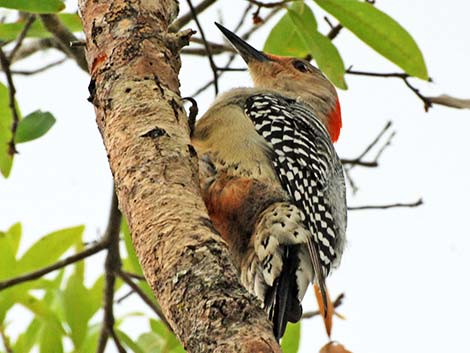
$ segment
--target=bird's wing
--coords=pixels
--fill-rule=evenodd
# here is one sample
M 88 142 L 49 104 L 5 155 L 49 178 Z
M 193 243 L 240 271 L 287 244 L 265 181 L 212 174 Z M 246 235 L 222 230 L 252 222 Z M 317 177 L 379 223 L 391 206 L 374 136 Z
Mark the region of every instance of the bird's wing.
M 337 263 L 343 247 L 346 218 L 346 211 L 344 178 L 340 161 L 335 151 L 328 133 L 323 125 L 306 106 L 293 100 L 272 94 L 260 94 L 250 97 L 247 101 L 245 107 L 245 113 L 253 123 L 257 131 L 268 143 L 272 148 L 272 155 L 273 167 L 284 190 L 290 195 L 292 203 L 302 212 L 302 220 L 312 235 L 308 242 L 308 248 L 316 279 L 322 293 L 324 303 L 326 303 L 326 291 L 323 278 L 328 275 L 333 264 Z

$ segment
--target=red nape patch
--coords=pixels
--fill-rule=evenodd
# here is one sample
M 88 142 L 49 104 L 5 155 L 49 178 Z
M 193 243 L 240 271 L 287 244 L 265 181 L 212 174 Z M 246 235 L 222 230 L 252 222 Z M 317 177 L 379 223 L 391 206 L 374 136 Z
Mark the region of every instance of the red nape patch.
M 341 108 L 340 106 L 339 99 L 337 99 L 335 107 L 331 112 L 329 116 L 328 129 L 332 142 L 336 142 L 339 138 L 340 132 L 342 125 Z

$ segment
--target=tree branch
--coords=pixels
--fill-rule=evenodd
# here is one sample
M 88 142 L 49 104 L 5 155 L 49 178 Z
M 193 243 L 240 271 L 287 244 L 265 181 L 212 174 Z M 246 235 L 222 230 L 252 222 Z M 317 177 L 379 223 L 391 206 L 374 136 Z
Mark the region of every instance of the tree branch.
M 51 14 L 41 14 L 40 17 L 45 27 L 49 32 L 53 34 L 54 38 L 58 41 L 63 52 L 73 58 L 81 69 L 87 72 L 87 64 L 85 56 L 83 47 L 71 47 L 70 44 L 71 42 L 78 41 L 74 34 L 67 29 L 61 22 L 57 15 Z
M 9 148 L 8 152 L 11 156 L 17 153 L 15 143 L 16 131 L 18 126 L 19 120 L 19 114 L 16 107 L 15 98 L 16 91 L 12 76 L 10 69 L 10 62 L 9 60 L 3 51 L 3 50 L 0 46 L 0 63 L 3 70 L 6 76 L 9 94 L 9 106 L 12 116 L 11 134 L 12 134 L 11 138 L 8 144 Z
M 15 75 L 20 75 L 29 76 L 37 74 L 48 70 L 65 62 L 68 58 L 64 58 L 62 59 L 61 59 L 43 66 L 33 70 L 11 70 L 11 73 Z
M 377 167 L 379 159 L 382 154 L 388 146 L 390 146 L 392 138 L 395 136 L 395 132 L 392 132 L 389 137 L 383 145 L 379 150 L 374 159 L 370 162 L 365 162 L 362 160 L 379 142 L 385 134 L 392 126 L 392 122 L 388 121 L 383 128 L 370 144 L 366 146 L 362 153 L 357 157 L 353 159 L 340 159 L 345 166 L 344 171 L 346 180 L 351 188 L 353 193 L 357 192 L 358 188 L 353 179 L 351 175 L 351 171 L 355 166 L 372 167 Z
M 177 32 L 180 30 L 187 24 L 192 20 L 194 15 L 192 10 L 189 11 L 189 12 L 183 15 L 172 23 L 168 30 L 171 32 Z M 214 4 L 217 0 L 202 0 L 201 3 L 194 7 L 194 12 L 198 15 L 205 11 L 207 8 Z
M 337 25 L 333 25 L 329 18 L 325 16 L 324 18 L 330 27 L 330 30 L 326 36 L 331 40 L 332 40 L 337 37 L 343 27 L 339 22 Z
M 80 261 L 101 251 L 108 246 L 107 242 L 103 240 L 91 246 L 87 249 L 83 251 L 70 256 L 51 265 L 30 273 L 6 280 L 0 283 L 0 291 L 18 284 L 29 281 L 35 280 L 49 273 L 67 266 L 76 262 Z
M 121 208 L 128 221 L 133 243 L 146 277 L 162 309 L 164 315 L 187 351 L 194 353 L 202 352 L 227 353 L 237 352 L 280 353 L 280 349 L 273 336 L 271 324 L 257 302 L 241 285 L 225 244 L 210 222 L 200 191 L 198 180 L 197 157 L 190 143 L 187 121 L 179 93 L 178 73 L 180 68 L 178 52 L 182 46 L 188 43 L 192 31 L 170 33 L 166 30 L 177 14 L 177 0 L 132 2 L 123 0 L 103 2 L 80 0 L 80 7 L 87 44 L 87 59 L 91 75 L 90 92 L 97 116 L 97 121 L 108 155 Z
M 335 309 L 341 305 L 342 305 L 345 295 L 346 294 L 342 293 L 334 300 L 333 305 L 333 306 Z M 320 311 L 316 310 L 317 311 L 306 312 L 302 315 L 302 319 L 307 319 L 320 315 Z
M 251 8 L 251 3 L 245 10 L 241 17 L 241 18 L 237 26 L 235 27 L 234 32 L 236 32 L 240 29 L 243 24 L 245 20 L 247 15 Z M 210 80 L 202 86 L 191 95 L 193 98 L 197 96 L 203 92 L 209 87 L 213 84 L 214 80 Z M 257 29 L 261 28 L 261 24 L 253 27 L 240 37 L 246 41 Z M 269 20 L 274 17 L 276 13 L 281 9 L 279 8 L 275 8 L 265 17 L 264 24 Z M 236 57 L 236 55 L 232 54 L 227 61 L 225 66 L 221 69 L 227 69 L 229 67 Z M 218 77 L 220 78 L 225 71 L 221 71 Z
M 206 41 L 206 46 L 207 44 L 210 48 L 212 55 L 222 54 L 227 52 L 234 53 L 236 52 L 234 48 L 230 46 L 210 42 Z M 194 55 L 207 56 L 207 50 L 204 46 L 204 48 L 186 48 L 182 49 L 181 54 Z M 194 37 L 189 41 L 200 44 L 204 44 L 203 38 L 196 38 Z
M 22 45 L 23 41 L 32 25 L 36 19 L 36 17 L 34 14 L 30 14 L 27 19 L 25 24 L 16 41 L 16 43 L 14 47 L 9 54 L 8 59 L 10 63 L 13 62 L 15 56 L 17 52 Z
M 354 166 L 358 165 L 363 166 L 369 166 L 374 167 L 378 165 L 378 158 L 383 151 L 382 147 L 380 154 L 379 153 L 373 161 L 369 163 L 372 165 L 363 165 L 367 162 L 361 162 L 364 157 L 375 147 L 386 132 L 390 129 L 392 125 L 392 121 L 388 121 L 376 137 L 372 141 L 372 142 L 368 144 L 361 154 L 357 157 L 353 159 L 343 159 L 350 164 L 348 170 L 351 170 Z M 389 141 L 387 141 L 385 146 L 389 146 Z
M 399 208 L 411 208 L 418 207 L 424 204 L 423 203 L 422 197 L 416 201 L 411 203 L 396 203 L 394 204 L 376 205 L 352 206 L 348 207 L 348 211 L 365 210 L 375 209 L 378 210 L 382 209 Z
M 346 73 L 354 75 L 367 76 L 372 77 L 393 78 L 397 78 L 401 79 L 410 90 L 423 102 L 426 113 L 433 105 L 433 103 L 437 104 L 441 104 L 450 107 L 461 109 L 463 107 L 458 103 L 463 103 L 454 101 L 444 100 L 444 102 L 437 97 L 429 97 L 424 95 L 420 93 L 419 89 L 413 86 L 409 81 L 410 76 L 405 73 L 381 73 L 361 71 L 354 71 L 351 67 L 346 70 Z M 467 105 L 469 105 L 463 108 L 470 108 L 470 100 L 468 100 Z M 430 78 L 429 81 L 433 81 Z
M 22 45 L 18 50 L 12 59 L 11 64 L 12 64 L 28 57 L 40 51 L 41 51 L 53 48 L 62 51 L 57 41 L 53 38 L 43 38 L 39 39 L 33 39 Z M 11 52 L 10 55 L 11 57 Z
M 281 1 L 264 3 L 265 2 L 254 0 L 246 0 L 250 3 L 261 8 L 261 7 L 266 8 L 273 8 L 282 7 L 291 2 L 296 1 L 294 0 L 285 0 Z
M 384 127 L 374 139 L 363 151 L 358 157 L 351 159 L 342 158 L 341 161 L 345 167 L 344 169 L 346 180 L 351 188 L 353 193 L 357 192 L 358 188 L 353 179 L 351 175 L 351 171 L 355 166 L 370 167 L 378 167 L 378 162 L 380 157 L 384 151 L 390 144 L 392 139 L 395 135 L 395 132 L 392 132 L 387 140 L 384 144 L 379 150 L 375 157 L 372 161 L 363 161 L 363 159 L 379 142 L 383 136 L 392 126 L 392 122 L 388 121 Z
M 364 167 L 376 167 L 378 166 L 378 162 L 376 161 L 362 161 L 362 160 L 357 158 L 353 159 L 349 159 L 343 158 L 342 157 L 341 162 L 344 165 L 349 165 L 354 166 L 356 165 Z
M 443 95 L 432 97 L 427 97 L 431 103 L 441 105 L 458 109 L 470 109 L 470 99 L 463 99 L 454 97 L 447 95 Z
M 212 54 L 211 47 L 208 43 L 205 36 L 204 31 L 198 19 L 198 15 L 193 5 L 191 0 L 187 0 L 187 2 L 191 10 L 194 19 L 196 23 L 202 38 L 203 43 L 207 53 L 207 55 L 213 75 L 214 79 L 213 80 L 215 95 L 217 95 L 219 90 L 218 87 L 218 74 L 217 67 L 214 62 Z
M 166 319 L 160 307 L 155 304 L 141 289 L 138 285 L 134 283 L 129 275 L 129 274 L 124 271 L 120 270 L 118 274 L 124 282 L 130 286 L 135 293 L 139 295 L 139 296 L 158 316 L 161 320 L 169 329 L 169 330 L 173 331 L 170 325 Z
M 121 219 L 121 213 L 118 207 L 118 200 L 113 187 L 113 192 L 109 216 L 107 228 L 105 234 L 105 240 L 108 244 L 107 249 L 107 254 L 105 262 L 105 282 L 103 307 L 104 311 L 103 317 L 103 321 L 99 338 L 97 353 L 103 353 L 110 335 L 113 339 L 119 353 L 124 353 L 126 352 L 115 333 L 114 326 L 115 322 L 113 309 L 114 299 L 114 289 L 116 277 L 120 270 L 122 265 L 119 248 L 119 239 Z

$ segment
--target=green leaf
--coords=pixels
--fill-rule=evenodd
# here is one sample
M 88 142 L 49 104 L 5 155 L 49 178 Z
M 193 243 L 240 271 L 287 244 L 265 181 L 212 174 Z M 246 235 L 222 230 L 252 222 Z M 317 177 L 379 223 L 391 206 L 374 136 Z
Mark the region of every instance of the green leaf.
M 44 323 L 41 328 L 39 335 L 39 353 L 52 353 L 50 352 L 59 353 L 63 353 L 64 351 L 63 349 L 62 334 L 58 334 L 50 331 L 54 330 L 53 326 L 47 323 Z
M 7 232 L 7 236 L 11 237 L 10 238 L 10 242 L 12 247 L 13 253 L 16 257 L 21 239 L 22 229 L 21 223 L 15 223 Z
M 48 112 L 43 112 L 38 110 L 28 115 L 21 120 L 18 125 L 15 137 L 15 143 L 22 143 L 34 140 L 44 135 L 54 124 L 56 120 L 52 114 Z
M 21 227 L 19 224 L 15 224 L 6 232 L 0 232 L 0 280 L 12 277 L 17 273 L 16 256 L 15 257 L 18 247 L 19 238 L 21 235 Z
M 66 321 L 71 330 L 71 335 L 70 335 L 76 351 L 80 351 L 86 335 L 88 323 L 96 310 L 88 304 L 89 294 L 89 290 L 84 285 L 80 275 L 74 274 L 68 280 L 63 295 L 63 309 Z
M 24 11 L 34 13 L 53 13 L 62 11 L 65 7 L 64 1 L 56 0 L 0 0 L 0 7 L 2 7 Z
M 318 32 L 309 32 L 305 22 L 303 22 L 296 12 L 289 10 L 289 15 L 293 22 L 298 34 L 299 34 L 305 45 L 309 49 L 322 72 L 339 88 L 348 89 L 344 79 L 345 68 L 341 57 L 338 51 L 331 41 Z
M 13 161 L 13 156 L 9 152 L 9 143 L 11 140 L 12 135 L 11 128 L 13 120 L 11 111 L 9 107 L 9 91 L 7 87 L 0 82 L 0 172 L 6 179 L 9 175 L 12 167 Z
M 23 29 L 25 24 L 25 20 L 20 20 L 13 23 L 0 23 L 0 40 L 6 41 L 11 40 L 15 40 Z M 62 14 L 58 14 L 60 21 L 72 32 L 81 32 L 83 29 L 80 19 L 78 15 L 74 13 L 64 13 Z M 32 25 L 27 33 L 27 37 L 32 38 L 43 38 L 52 37 L 52 34 L 47 30 L 46 30 L 41 21 L 36 20 Z
M 93 315 L 101 308 L 102 302 L 103 293 L 105 280 L 104 275 L 101 275 L 95 282 L 91 288 L 89 289 L 88 298 L 88 304 L 90 311 Z
M 15 291 L 14 289 L 10 288 L 11 289 L 3 290 L 1 295 L 0 298 L 0 324 L 4 322 L 6 315 L 8 311 L 14 304 L 14 298 L 16 297 L 15 293 L 11 293 Z
M 0 281 L 9 278 L 15 277 L 18 273 L 18 268 L 16 258 L 16 256 L 21 238 L 21 223 L 16 223 L 6 232 L 0 232 Z M 17 285 L 3 290 L 0 294 L 0 324 L 4 321 L 7 312 L 14 304 L 17 297 L 25 293 L 28 288 L 23 285 Z
M 408 74 L 427 80 L 428 76 L 427 70 L 422 53 L 414 40 L 408 32 L 396 21 L 369 3 L 355 0 L 314 0 L 318 5 L 338 19 L 343 26 L 347 28 L 359 38 L 379 53 L 400 67 Z
M 337 49 L 333 44 L 330 39 L 318 32 L 315 18 L 310 8 L 302 2 L 294 2 L 286 14 L 273 29 L 268 38 L 265 45 L 264 50 L 278 55 L 285 55 L 299 57 L 303 57 L 309 54 L 314 58 L 322 72 L 339 88 L 346 89 L 347 87 L 344 78 L 345 68 L 341 57 Z
M 310 54 L 310 50 L 306 45 L 296 30 L 292 30 L 294 25 L 290 17 L 287 12 L 272 29 L 265 43 L 263 51 L 282 56 L 305 57 Z M 303 3 L 299 4 L 295 3 L 291 6 L 291 10 L 298 12 L 306 23 L 309 23 L 315 32 L 317 31 L 317 23 L 312 11 Z
M 126 219 L 123 217 L 121 224 L 121 232 L 122 232 L 128 257 L 128 263 L 125 263 L 130 267 L 126 269 L 134 273 L 139 275 L 143 275 L 143 271 L 142 271 L 140 263 L 134 249 L 130 232 L 127 223 Z
M 136 342 L 121 330 L 117 329 L 116 333 L 121 342 L 125 345 L 135 353 L 148 353 L 140 347 Z
M 26 331 L 20 334 L 17 339 L 13 346 L 13 352 L 30 352 L 32 348 L 37 342 L 39 332 L 42 326 L 41 322 L 36 318 L 31 321 L 26 330 Z
M 99 336 L 101 329 L 101 324 L 96 324 L 89 326 L 87 329 L 86 336 L 84 342 L 82 346 L 82 352 L 96 352 L 99 338 Z
M 55 272 L 57 275 L 52 279 L 47 279 L 43 278 L 33 281 L 29 282 L 30 284 L 27 289 L 38 289 L 45 290 L 45 294 L 43 299 L 50 307 L 58 298 L 57 294 L 62 292 L 61 287 L 62 281 L 64 277 L 64 268 Z M 27 283 L 23 283 L 18 286 L 22 286 L 27 285 Z
M 297 353 L 299 349 L 300 344 L 301 326 L 301 322 L 294 323 L 296 324 L 288 323 L 286 331 L 282 339 L 281 343 L 282 353 Z
M 140 335 L 137 340 L 137 343 L 142 349 L 145 353 L 158 353 L 169 352 L 165 347 L 166 343 L 164 338 L 152 332 L 148 332 Z
M 52 264 L 72 246 L 81 240 L 84 229 L 84 225 L 75 227 L 63 229 L 49 234 L 43 237 L 29 248 L 19 261 L 18 266 L 19 269 L 22 273 L 27 272 Z
M 16 298 L 18 303 L 28 309 L 40 319 L 44 323 L 48 325 L 48 329 L 50 332 L 50 334 L 59 335 L 63 335 L 65 332 L 62 327 L 62 325 L 57 315 L 51 308 L 49 304 L 42 300 L 40 300 L 33 296 L 28 294 L 24 294 Z
M 152 332 L 156 334 L 160 337 L 164 339 L 164 346 L 162 346 L 162 352 L 181 353 L 185 353 L 185 351 L 181 344 L 174 334 L 167 327 L 161 320 L 150 319 L 149 321 Z

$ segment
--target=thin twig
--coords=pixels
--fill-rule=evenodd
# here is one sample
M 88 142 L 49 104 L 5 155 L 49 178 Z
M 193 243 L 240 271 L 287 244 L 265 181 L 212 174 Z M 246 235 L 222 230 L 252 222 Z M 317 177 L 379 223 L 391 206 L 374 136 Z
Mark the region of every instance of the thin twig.
M 193 19 L 193 13 L 194 12 L 190 11 L 189 12 L 183 15 L 172 23 L 168 30 L 171 32 L 177 32 L 187 24 Z M 194 7 L 194 10 L 197 15 L 201 14 L 204 11 L 209 7 L 214 4 L 217 0 L 203 0 L 203 1 Z
M 8 58 L 9 62 L 12 62 L 16 53 L 21 46 L 23 42 L 23 41 L 32 25 L 36 19 L 36 17 L 34 14 L 30 14 L 27 19 L 25 24 L 22 30 L 18 36 L 14 47 L 9 54 Z
M 130 290 L 125 294 L 123 295 L 119 298 L 115 300 L 115 303 L 119 304 L 122 303 L 122 302 L 136 292 L 132 291 L 134 290 Z
M 242 68 L 224 67 L 218 67 L 217 70 L 222 72 L 243 72 L 247 71 L 247 68 Z
M 240 29 L 246 19 L 247 15 L 251 8 L 251 4 L 249 4 L 242 15 L 239 22 L 233 31 L 236 32 Z M 210 80 L 202 86 L 190 96 L 194 98 L 203 92 L 209 87 L 213 84 L 213 80 Z M 247 40 L 251 35 L 262 26 L 258 25 L 253 27 L 241 36 L 242 40 Z M 275 8 L 265 17 L 264 23 L 265 23 L 272 18 L 279 12 L 279 8 Z M 235 59 L 237 54 L 231 54 L 228 59 L 224 67 L 224 68 L 228 68 Z M 223 75 L 224 71 L 220 71 L 219 78 Z
M 325 16 L 324 19 L 330 27 L 330 30 L 326 36 L 331 40 L 333 40 L 339 33 L 343 27 L 339 22 L 337 25 L 333 25 L 333 24 L 327 16 Z
M 373 167 L 378 167 L 378 162 L 376 161 L 363 161 L 357 158 L 353 159 L 348 159 L 343 158 L 342 157 L 341 162 L 343 165 L 356 165 L 364 167 L 375 168 Z
M 344 168 L 344 174 L 346 178 L 346 180 L 351 188 L 353 194 L 355 194 L 359 189 L 351 176 L 350 171 L 350 169 L 355 165 L 351 165 L 349 168 Z
M 369 72 L 352 70 L 351 67 L 346 70 L 346 73 L 354 75 L 367 76 L 372 77 L 391 78 L 398 78 L 402 79 L 406 86 L 423 102 L 426 113 L 433 104 L 432 99 L 420 93 L 420 91 L 409 82 L 410 75 L 403 73 L 383 73 Z M 429 79 L 430 83 L 433 80 Z
M 0 48 L 0 61 L 2 69 L 6 76 L 9 94 L 9 106 L 12 116 L 12 120 L 11 131 L 12 135 L 10 140 L 8 144 L 9 148 L 8 152 L 11 157 L 17 152 L 15 145 L 15 141 L 16 131 L 18 126 L 19 120 L 19 114 L 16 107 L 15 100 L 16 89 L 15 88 L 10 69 L 10 62 L 4 52 L 2 48 Z
M 329 26 L 331 31 L 334 27 L 335 27 L 328 17 L 326 16 L 324 16 L 325 23 L 326 21 Z
M 2 282 L 0 282 L 0 291 L 18 284 L 23 283 L 29 281 L 35 280 L 49 273 L 62 268 L 79 261 L 91 256 L 103 250 L 108 246 L 107 241 L 104 239 L 94 245 L 83 251 L 76 254 L 70 256 L 51 265 L 24 275 L 19 276 Z
M 342 159 L 342 161 L 346 167 L 344 169 L 346 180 L 351 188 L 353 195 L 359 190 L 353 179 L 351 175 L 351 171 L 355 166 L 372 167 L 377 167 L 379 158 L 385 149 L 385 148 L 389 146 L 391 140 L 395 134 L 395 132 L 392 133 L 392 135 L 380 149 L 375 158 L 372 162 L 363 162 L 362 160 L 378 143 L 383 136 L 392 126 L 392 122 L 388 121 L 383 128 L 370 144 L 366 146 L 362 153 L 357 157 L 353 159 Z
M 261 7 L 268 8 L 272 8 L 281 7 L 289 3 L 295 1 L 293 0 L 286 0 L 274 2 L 263 3 L 262 1 L 252 0 L 246 0 L 250 3 L 256 6 Z
M 97 348 L 97 352 L 99 353 L 103 353 L 105 351 L 109 336 L 108 331 L 103 329 L 104 328 L 104 324 L 101 329 L 100 334 Z
M 409 79 L 405 78 L 403 80 L 405 84 L 417 97 L 421 99 L 424 105 L 425 112 L 428 112 L 429 108 L 433 107 L 432 100 L 425 96 L 420 93 L 419 89 L 415 88 L 408 80 Z
M 141 299 L 155 312 L 162 321 L 169 329 L 169 330 L 173 331 L 171 327 L 165 317 L 160 307 L 155 304 L 142 290 L 137 284 L 133 282 L 131 277 L 126 273 L 121 270 L 117 273 L 121 279 L 129 285 L 136 294 L 138 294 Z
M 119 338 L 116 333 L 114 329 L 110 332 L 113 340 L 119 353 L 126 353 L 126 351 L 122 345 Z
M 120 271 L 122 272 L 131 278 L 143 281 L 146 281 L 145 277 L 142 275 L 137 274 L 122 270 Z
M 64 58 L 57 61 L 51 63 L 39 68 L 32 70 L 11 70 L 12 75 L 23 75 L 28 76 L 37 74 L 48 70 L 65 62 L 68 58 Z
M 374 139 L 363 151 L 359 156 L 354 159 L 359 161 L 363 159 L 374 146 L 378 145 L 377 144 L 385 133 L 390 129 L 392 125 L 392 121 L 388 121 L 379 133 Z M 347 169 L 351 170 L 355 165 L 360 165 L 358 164 L 353 164 Z M 377 163 L 377 160 L 374 161 Z
M 213 59 L 211 48 L 207 41 L 205 36 L 204 31 L 199 21 L 197 12 L 196 11 L 193 5 L 191 0 L 187 0 L 187 2 L 191 10 L 194 19 L 199 30 L 205 47 L 207 52 L 207 56 L 212 70 L 214 79 L 213 80 L 214 87 L 215 91 L 215 95 L 217 95 L 219 90 L 218 83 L 218 74 L 217 67 Z
M 40 51 L 43 51 L 49 49 L 53 49 L 62 50 L 55 38 L 49 37 L 47 38 L 33 39 L 22 45 L 17 52 L 10 63 L 12 64 L 28 57 Z
M 423 201 L 422 198 L 421 198 L 416 201 L 411 203 L 396 203 L 394 204 L 376 205 L 352 206 L 348 207 L 348 210 L 352 211 L 361 210 L 380 209 L 401 208 L 412 208 L 417 207 L 423 205 Z
M 74 41 L 70 42 L 70 47 L 86 47 L 86 42 L 82 40 L 76 40 L 78 41 Z
M 332 40 L 337 37 L 343 27 L 341 24 L 338 24 L 330 30 L 326 36 L 331 40 Z
M 69 43 L 77 41 L 77 37 L 65 27 L 60 20 L 57 15 L 51 14 L 41 14 L 40 17 L 45 27 L 49 32 L 53 34 L 54 38 L 60 43 L 61 50 L 74 59 L 82 70 L 88 72 L 87 60 L 86 62 L 84 47 L 71 47 Z
M 377 164 L 380 157 L 387 147 L 391 145 L 391 142 L 394 137 L 395 137 L 396 133 L 397 132 L 393 131 L 388 138 L 381 148 L 380 148 L 375 157 L 374 160 L 375 164 L 376 162 Z
M 120 227 L 122 215 L 118 207 L 118 201 L 115 189 L 113 189 L 113 192 L 105 239 L 106 239 L 108 243 L 107 254 L 105 262 L 105 282 L 103 308 L 104 310 L 102 326 L 98 344 L 97 353 L 103 353 L 110 335 L 116 343 L 119 352 L 123 353 L 126 352 L 115 335 L 114 326 L 115 322 L 113 310 L 114 294 L 114 288 L 116 279 L 116 275 L 120 269 L 122 264 L 119 249 L 119 241 Z
M 236 50 L 232 46 L 221 44 L 215 43 L 208 41 L 205 42 L 210 46 L 211 50 L 211 54 L 214 55 L 220 54 L 228 52 L 232 53 L 236 53 Z M 206 56 L 208 51 L 204 48 L 184 48 L 181 52 L 182 54 L 195 55 Z M 202 38 L 194 37 L 190 39 L 190 42 L 201 44 L 205 44 Z
M 333 307 L 336 308 L 342 305 L 345 295 L 344 293 L 341 293 L 335 300 L 333 303 Z M 314 317 L 320 315 L 320 313 L 317 309 L 316 311 L 307 312 L 302 315 L 302 319 L 306 319 Z
M 371 72 L 352 70 L 351 67 L 346 70 L 346 73 L 354 75 L 364 76 L 375 77 L 389 78 L 391 77 L 405 79 L 411 76 L 407 75 L 409 74 L 397 72 L 391 73 L 381 73 Z

